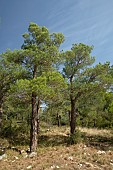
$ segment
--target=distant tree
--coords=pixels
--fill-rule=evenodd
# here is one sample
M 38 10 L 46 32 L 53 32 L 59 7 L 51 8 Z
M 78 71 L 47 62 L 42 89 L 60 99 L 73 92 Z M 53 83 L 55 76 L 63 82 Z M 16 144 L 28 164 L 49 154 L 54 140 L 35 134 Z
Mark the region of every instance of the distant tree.
M 78 107 L 80 114 L 78 118 L 79 125 L 86 127 L 101 127 L 101 122 L 100 122 L 99 122 L 101 118 L 103 115 L 103 109 L 106 102 L 104 97 L 106 93 L 106 89 L 101 88 L 100 90 L 98 89 L 91 95 L 90 96 L 90 92 L 86 94 L 84 94 L 84 98 L 82 95 L 82 98 L 79 98 L 78 103 Z M 100 123 L 100 125 L 98 124 Z

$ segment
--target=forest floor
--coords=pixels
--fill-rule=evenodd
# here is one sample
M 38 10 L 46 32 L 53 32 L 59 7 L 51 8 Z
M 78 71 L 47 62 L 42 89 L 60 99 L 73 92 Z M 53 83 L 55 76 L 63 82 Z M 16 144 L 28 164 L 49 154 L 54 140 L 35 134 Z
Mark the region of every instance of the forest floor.
M 53 127 L 46 128 L 48 127 L 41 129 L 41 130 L 37 152 L 37 156 L 32 158 L 28 157 L 24 154 L 21 154 L 17 151 L 13 149 L 7 149 L 6 152 L 6 156 L 8 156 L 3 158 L 5 159 L 0 160 L 0 170 L 25 170 L 29 169 L 36 170 L 58 170 L 56 169 L 63 170 L 113 170 L 113 131 L 111 130 L 103 130 L 93 129 L 83 128 L 79 128 L 82 133 L 82 140 L 77 144 L 69 145 L 69 127 L 59 127 L 53 126 Z M 28 146 L 17 146 L 15 147 L 21 150 L 26 150 Z M 3 138 L 2 141 L 3 143 Z

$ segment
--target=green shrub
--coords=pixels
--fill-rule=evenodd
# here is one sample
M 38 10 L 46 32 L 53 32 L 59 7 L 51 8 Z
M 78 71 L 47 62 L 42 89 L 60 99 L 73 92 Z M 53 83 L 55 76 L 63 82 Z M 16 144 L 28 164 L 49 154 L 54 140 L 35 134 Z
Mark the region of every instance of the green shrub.
M 76 130 L 75 134 L 71 134 L 68 139 L 68 142 L 67 143 L 71 145 L 74 144 L 80 143 L 82 140 L 82 135 L 80 131 L 78 130 Z
M 4 139 L 4 137 L 6 138 L 11 142 L 9 143 L 16 144 L 25 144 L 27 142 L 29 138 L 28 139 L 30 128 L 26 122 L 24 121 L 20 121 L 20 122 L 14 119 L 12 119 L 10 120 L 4 121 L 3 124 L 1 135 Z

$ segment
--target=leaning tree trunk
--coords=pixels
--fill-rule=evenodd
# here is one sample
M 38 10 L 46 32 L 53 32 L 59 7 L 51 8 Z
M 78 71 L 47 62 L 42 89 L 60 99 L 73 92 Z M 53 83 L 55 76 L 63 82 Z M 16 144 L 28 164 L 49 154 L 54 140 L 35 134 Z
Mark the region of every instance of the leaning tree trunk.
M 30 152 L 36 152 L 37 146 L 37 104 L 36 97 L 37 97 L 35 92 L 32 92 L 32 111 L 31 120 L 31 124 L 30 139 Z M 34 67 L 33 76 L 33 78 L 36 78 L 37 68 L 36 64 Z
M 76 111 L 75 102 L 76 104 L 75 100 L 71 99 L 71 114 L 70 127 L 70 133 L 73 134 L 75 133 L 76 127 Z

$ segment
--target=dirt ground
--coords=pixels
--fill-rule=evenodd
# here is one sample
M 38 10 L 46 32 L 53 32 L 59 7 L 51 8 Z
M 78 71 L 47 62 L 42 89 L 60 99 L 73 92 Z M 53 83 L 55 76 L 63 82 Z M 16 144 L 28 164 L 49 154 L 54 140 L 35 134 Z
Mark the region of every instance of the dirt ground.
M 17 152 L 17 151 L 9 149 L 6 152 L 7 157 L 1 160 L 0 163 L 0 170 L 25 170 L 29 169 L 36 170 L 57 170 L 55 169 L 64 170 L 80 170 L 78 169 L 85 170 L 113 170 L 113 136 L 112 131 L 106 130 L 88 129 L 84 128 L 80 128 L 81 132 L 85 134 L 85 140 L 83 140 L 78 144 L 71 145 L 67 145 L 67 141 L 69 129 L 65 127 L 63 127 L 59 129 L 57 127 L 53 127 L 43 131 L 42 132 L 39 139 L 39 143 L 37 151 L 37 156 L 32 158 L 30 158 Z M 21 146 L 22 147 L 20 148 L 25 150 L 27 146 Z

